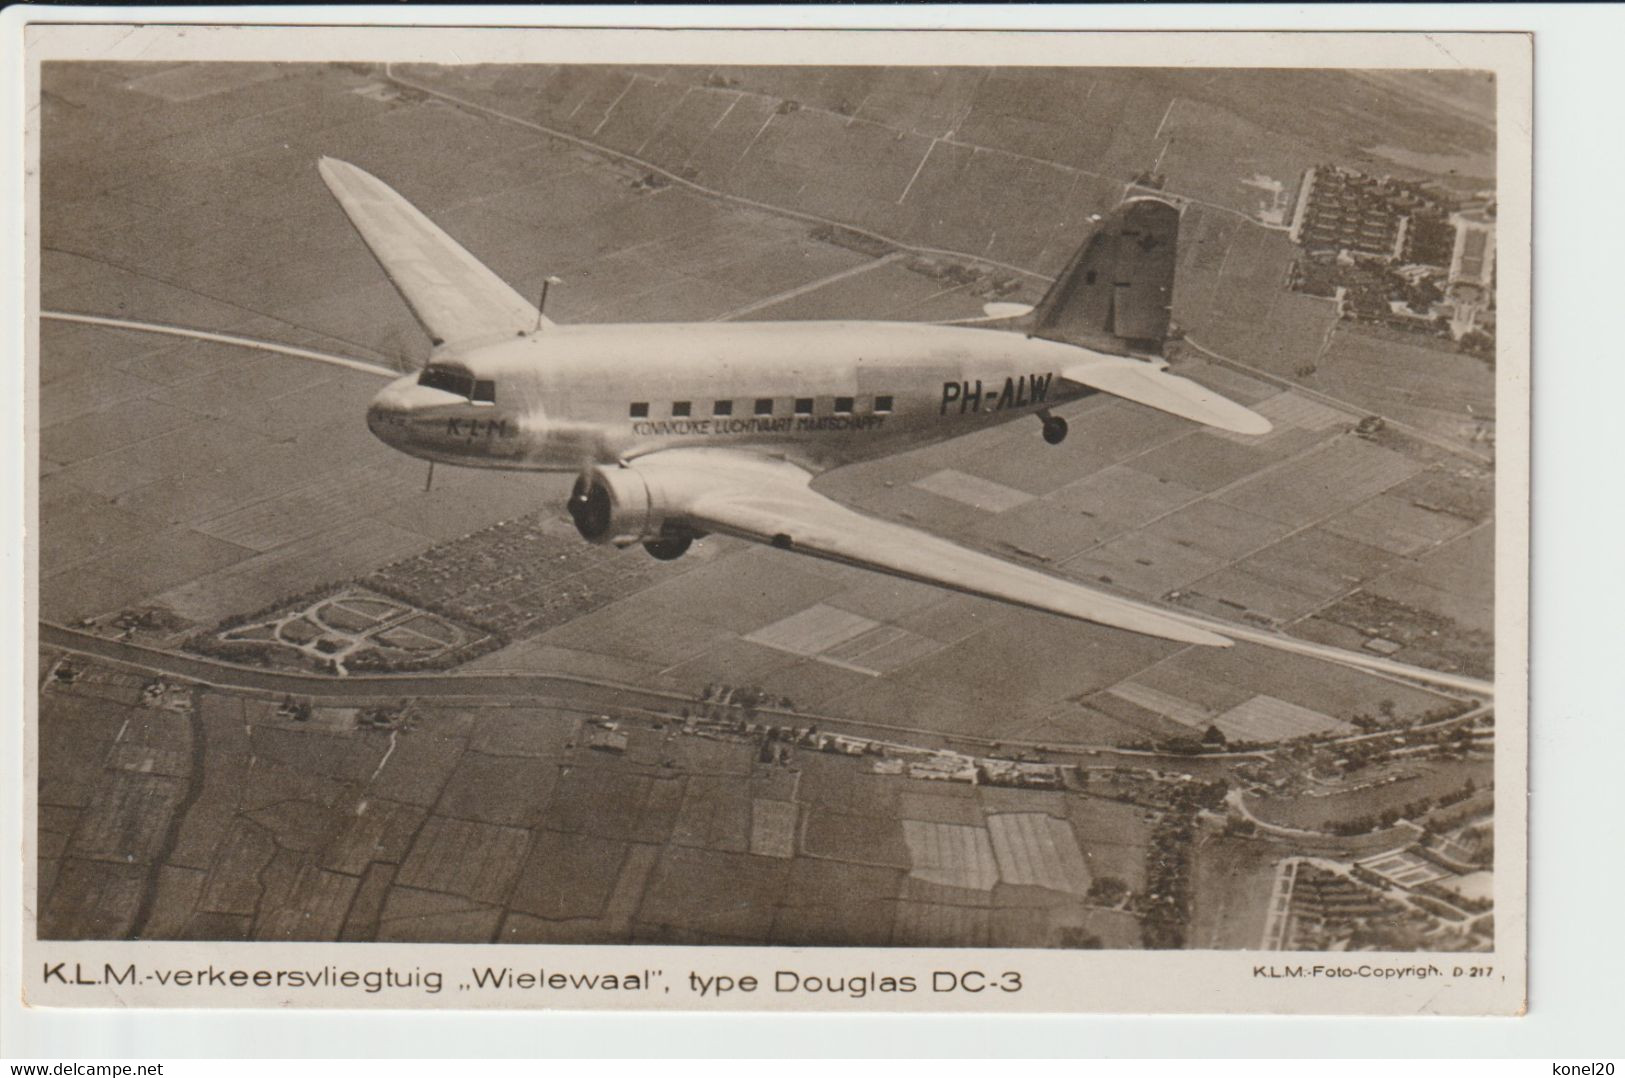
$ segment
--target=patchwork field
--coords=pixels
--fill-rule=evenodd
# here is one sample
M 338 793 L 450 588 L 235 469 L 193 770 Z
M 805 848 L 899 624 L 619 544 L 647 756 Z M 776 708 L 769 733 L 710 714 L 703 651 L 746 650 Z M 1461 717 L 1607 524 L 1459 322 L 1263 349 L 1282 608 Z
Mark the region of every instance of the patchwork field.
M 749 738 L 682 733 L 672 724 L 624 720 L 625 752 L 594 748 L 591 719 L 554 708 L 408 701 L 385 726 L 364 719 L 365 708 L 325 708 L 304 716 L 266 699 L 198 687 L 152 696 L 148 677 L 76 660 L 73 680 L 52 680 L 43 697 L 39 880 L 41 936 L 54 939 L 165 939 L 781 943 L 803 945 L 940 945 L 1070 946 L 1082 933 L 1124 948 L 1138 946 L 1138 923 L 1129 912 L 1090 904 L 1091 872 L 1140 886 L 1148 828 L 1123 806 L 1078 793 L 975 787 L 872 773 L 868 760 L 797 750 L 781 762 L 763 763 Z
M 362 418 L 376 378 L 218 342 L 43 320 L 39 369 L 40 618 L 164 645 L 257 611 L 231 630 L 310 653 L 370 636 L 402 656 L 432 656 L 486 631 L 505 643 L 458 673 L 550 673 L 696 698 L 720 685 L 844 728 L 928 746 L 1022 742 L 1029 758 L 1094 760 L 1062 790 L 1019 789 L 877 773 L 874 759 L 690 730 L 629 707 L 618 728 L 574 699 L 495 703 L 329 699 L 315 707 L 200 687 L 164 689 L 97 663 L 42 690 L 38 875 L 41 936 L 57 938 L 280 939 L 1138 948 L 1150 847 L 1167 814 L 1108 763 L 1148 759 L 1099 747 L 1200 739 L 1212 725 L 1233 743 L 1348 732 L 1354 715 L 1422 716 L 1447 702 L 1442 693 L 1259 645 L 1193 649 L 714 537 L 672 564 L 580 543 L 562 509 L 571 478 L 442 469 L 435 475 L 373 439 Z M 1184 207 L 1174 369 L 1271 417 L 1268 436 L 1226 435 L 1104 395 L 1064 407 L 1070 438 L 1051 448 L 1024 422 L 820 476 L 819 489 L 861 510 L 1110 592 L 1414 664 L 1491 675 L 1494 472 L 1474 458 L 1492 446 L 1495 399 L 1481 363 L 1335 322 L 1332 304 L 1283 290 L 1294 248 L 1273 220 L 1306 165 L 1326 160 L 1402 173 L 1485 163 L 1482 90 L 1407 73 L 688 68 L 73 64 L 43 72 L 42 307 L 244 336 L 412 370 L 430 344 L 329 196 L 314 167 L 322 154 L 353 162 L 393 184 L 525 295 L 556 274 L 547 312 L 561 321 L 974 317 L 989 298 L 1034 301 L 1098 213 L 1154 172 Z M 1284 843 L 1202 822 L 1191 848 L 1187 947 L 1257 948 Z M 1489 803 L 1491 764 L 1476 756 L 1388 766 L 1394 782 L 1246 802 L 1266 823 L 1309 828 L 1474 786 L 1468 807 Z M 1240 759 L 1217 756 L 1176 765 L 1208 782 Z M 1372 411 L 1430 435 L 1360 427 Z M 1361 858 L 1393 844 L 1370 834 L 1349 842 Z
M 1437 706 L 1435 695 L 1249 646 L 1214 656 L 728 541 L 706 540 L 672 566 L 580 548 L 561 510 L 569 479 L 445 470 L 423 491 L 424 467 L 378 444 L 359 419 L 375 383 L 366 376 L 216 344 L 46 321 L 41 355 L 41 616 L 63 624 L 153 604 L 199 626 L 381 570 L 425 580 L 456 564 L 459 592 L 433 595 L 512 628 L 513 643 L 476 661 L 480 670 L 557 670 L 690 692 L 709 682 L 754 684 L 809 709 L 933 731 L 1112 742 L 1171 736 L 1222 717 L 1239 736 L 1336 725 L 1390 697 L 1405 716 Z M 969 315 L 986 297 L 874 251 L 817 239 L 806 222 L 668 184 L 517 123 L 394 85 L 379 72 L 333 67 L 74 66 L 47 72 L 42 285 L 45 306 L 244 334 L 410 368 L 428 344 L 323 189 L 313 162 L 328 153 L 383 175 L 525 293 L 559 273 L 549 309 L 559 320 Z M 1101 396 L 1065 408 L 1073 434 L 1054 448 L 1023 423 L 824 476 L 819 487 L 859 508 L 1114 591 L 1357 648 L 1378 637 L 1409 661 L 1484 672 L 1489 604 L 1489 474 L 1403 440 L 1372 441 L 1350 432 L 1359 416 L 1187 353 L 1179 371 L 1256 406 L 1279 425 L 1264 438 L 1209 434 L 1162 414 Z M 824 81 L 752 68 L 716 73 L 468 69 L 409 76 L 654 161 L 769 204 L 1051 271 L 1067 256 L 1084 219 L 1162 152 L 1171 190 L 1214 171 L 1204 127 L 1236 137 L 1267 120 L 1297 134 L 1327 117 L 1287 118 L 1227 77 L 1204 105 L 1180 76 L 1101 73 L 1096 85 L 998 71 L 981 87 L 955 73 L 843 72 Z M 1214 204 L 1190 206 L 1177 316 L 1206 347 L 1257 346 L 1249 361 L 1281 374 L 1294 352 L 1332 342 L 1317 379 L 1370 370 L 1408 394 L 1457 392 L 1470 373 L 1413 356 L 1403 361 L 1433 388 L 1407 383 L 1350 332 L 1327 336 L 1319 309 L 1279 290 L 1285 240 L 1248 222 L 1258 188 L 1184 191 Z M 1045 128 L 1076 95 L 1115 121 L 1076 146 Z M 839 154 L 873 159 L 858 189 L 814 182 Z M 1252 156 L 1226 168 L 1284 179 L 1290 160 Z M 1417 151 L 1436 129 L 1391 98 Z M 1030 161 L 1039 145 L 1066 146 L 1065 159 Z M 425 139 L 455 153 L 422 157 Z

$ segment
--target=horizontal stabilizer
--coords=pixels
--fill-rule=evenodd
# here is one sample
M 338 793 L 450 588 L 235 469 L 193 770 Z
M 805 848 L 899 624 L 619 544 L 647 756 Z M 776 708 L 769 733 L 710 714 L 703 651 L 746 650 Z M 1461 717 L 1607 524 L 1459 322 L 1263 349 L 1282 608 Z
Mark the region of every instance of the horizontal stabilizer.
M 1272 431 L 1272 424 L 1265 417 L 1190 380 L 1171 374 L 1149 362 L 1117 356 L 1095 354 L 1086 360 L 1064 368 L 1060 373 L 1063 379 L 1209 426 L 1245 435 L 1262 435 Z
M 995 301 L 984 304 L 983 309 L 984 315 L 990 319 L 1003 319 L 1023 317 L 1031 313 L 1035 309 L 1032 305 L 1014 302 Z
M 989 326 L 993 323 L 1010 323 L 1027 318 L 1035 310 L 1031 305 L 1011 302 L 990 302 L 983 305 L 983 314 L 978 316 L 943 321 L 933 324 L 972 326 L 988 326 L 992 328 L 1016 329 L 1023 328 L 1021 324 L 1009 326 Z

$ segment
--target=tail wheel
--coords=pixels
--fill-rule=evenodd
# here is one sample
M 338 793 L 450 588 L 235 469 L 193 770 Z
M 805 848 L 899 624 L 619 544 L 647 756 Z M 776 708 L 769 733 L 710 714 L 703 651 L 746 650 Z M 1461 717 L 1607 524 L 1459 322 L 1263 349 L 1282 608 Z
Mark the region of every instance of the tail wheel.
M 647 552 L 656 559 L 664 561 L 674 560 L 682 556 L 688 550 L 692 543 L 694 537 L 685 534 L 646 541 L 643 545 Z
M 1046 443 L 1053 445 L 1057 445 L 1064 441 L 1068 433 L 1068 425 L 1066 419 L 1056 416 L 1044 416 L 1043 421 L 1043 437 Z

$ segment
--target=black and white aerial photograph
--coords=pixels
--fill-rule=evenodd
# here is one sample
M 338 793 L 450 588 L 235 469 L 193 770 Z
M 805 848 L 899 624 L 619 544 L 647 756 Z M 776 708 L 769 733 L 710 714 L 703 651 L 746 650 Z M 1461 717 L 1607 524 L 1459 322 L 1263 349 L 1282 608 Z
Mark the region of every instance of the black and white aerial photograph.
M 807 66 L 740 53 L 735 64 L 50 61 L 39 80 L 38 644 L 34 923 L 39 941 L 233 941 L 1221 951 L 1433 953 L 1495 951 L 1496 865 L 1497 284 L 1497 76 L 1474 68 Z

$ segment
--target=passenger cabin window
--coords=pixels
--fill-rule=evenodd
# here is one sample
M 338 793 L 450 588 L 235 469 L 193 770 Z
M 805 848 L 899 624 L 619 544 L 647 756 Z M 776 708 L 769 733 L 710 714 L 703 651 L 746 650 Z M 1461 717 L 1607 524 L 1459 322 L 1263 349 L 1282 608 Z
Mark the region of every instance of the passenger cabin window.
M 768 416 L 773 414 L 774 406 L 774 402 L 772 398 L 763 398 L 755 400 L 754 414 L 758 416 Z
M 814 402 L 813 398 L 796 398 L 794 402 L 794 413 L 797 415 L 812 415 L 814 407 Z
M 874 412 L 877 414 L 887 414 L 893 411 L 893 395 L 882 395 L 875 397 L 874 406 Z
M 673 417 L 687 417 L 691 415 L 692 406 L 690 401 L 679 401 L 672 404 L 672 413 Z
M 718 416 L 731 416 L 733 411 L 733 400 L 718 400 L 714 402 L 713 411 L 713 415 Z
M 417 381 L 418 385 L 453 393 L 466 398 L 471 398 L 474 390 L 474 380 L 472 375 L 464 370 L 445 366 L 429 365 L 422 370 Z
M 834 403 L 834 413 L 838 415 L 850 415 L 854 409 L 854 398 L 850 397 L 836 397 Z
M 493 380 L 475 380 L 471 401 L 474 403 L 495 404 L 495 385 Z
M 631 418 L 647 418 L 649 414 L 649 404 L 646 402 L 634 402 L 630 404 L 629 414 Z

